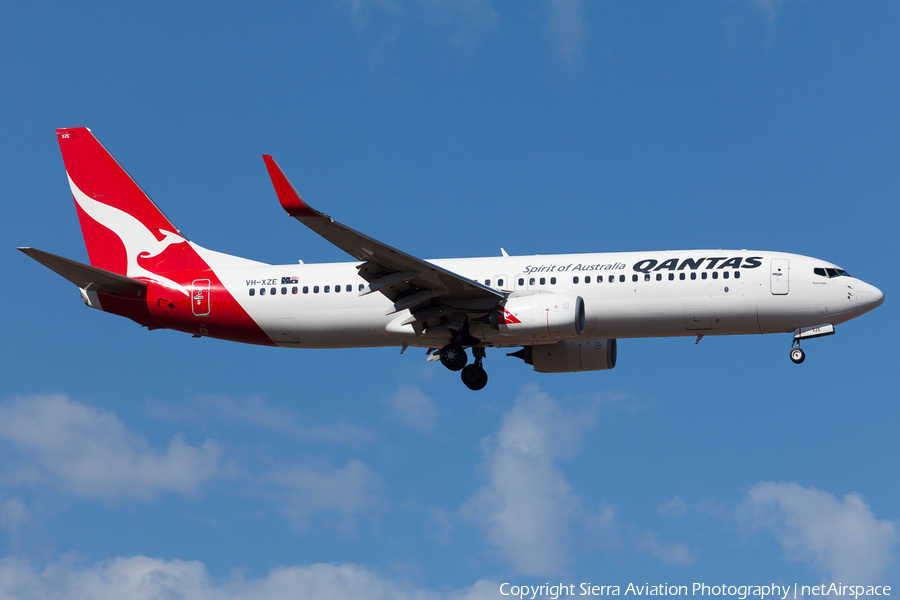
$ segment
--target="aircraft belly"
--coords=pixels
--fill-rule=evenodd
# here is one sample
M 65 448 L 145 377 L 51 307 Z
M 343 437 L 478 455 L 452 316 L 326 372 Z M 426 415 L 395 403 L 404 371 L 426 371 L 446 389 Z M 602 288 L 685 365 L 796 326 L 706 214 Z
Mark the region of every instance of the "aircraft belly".
M 755 302 L 741 295 L 722 295 L 718 296 L 686 294 L 679 296 L 596 300 L 586 303 L 587 321 L 585 331 L 580 338 L 622 338 L 741 334 L 758 333 Z

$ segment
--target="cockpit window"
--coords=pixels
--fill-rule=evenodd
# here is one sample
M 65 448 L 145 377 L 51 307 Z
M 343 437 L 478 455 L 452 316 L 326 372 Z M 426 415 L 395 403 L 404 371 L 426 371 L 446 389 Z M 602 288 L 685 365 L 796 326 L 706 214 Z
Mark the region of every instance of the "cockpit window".
M 842 269 L 838 268 L 814 268 L 814 275 L 825 276 L 829 278 L 844 276 L 850 277 L 849 273 Z

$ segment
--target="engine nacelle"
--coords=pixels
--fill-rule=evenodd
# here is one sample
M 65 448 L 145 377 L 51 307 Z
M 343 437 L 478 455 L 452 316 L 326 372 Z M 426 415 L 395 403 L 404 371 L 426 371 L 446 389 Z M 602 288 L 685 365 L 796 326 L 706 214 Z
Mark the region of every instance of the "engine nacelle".
M 617 346 L 616 339 L 604 339 L 567 342 L 562 344 L 553 344 L 528 346 L 511 355 L 521 358 L 528 364 L 533 365 L 535 371 L 545 373 L 559 373 L 604 370 L 615 368 L 617 357 Z
M 491 327 L 506 335 L 537 340 L 560 340 L 576 337 L 583 332 L 585 324 L 585 314 L 584 303 L 581 297 L 567 294 L 538 293 L 526 295 L 510 297 L 495 308 L 491 314 Z

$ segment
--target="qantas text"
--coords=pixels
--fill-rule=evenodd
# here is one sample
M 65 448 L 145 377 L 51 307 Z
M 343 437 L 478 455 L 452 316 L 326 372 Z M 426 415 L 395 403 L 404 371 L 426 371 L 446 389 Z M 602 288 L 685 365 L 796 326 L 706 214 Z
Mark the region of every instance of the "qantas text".
M 702 268 L 707 269 L 741 268 L 752 269 L 761 266 L 762 257 L 713 257 L 707 258 L 688 258 L 684 259 L 676 258 L 667 259 L 661 263 L 655 259 L 646 259 L 636 262 L 633 267 L 634 271 L 645 273 L 666 269 L 671 271 L 688 269 L 695 270 Z

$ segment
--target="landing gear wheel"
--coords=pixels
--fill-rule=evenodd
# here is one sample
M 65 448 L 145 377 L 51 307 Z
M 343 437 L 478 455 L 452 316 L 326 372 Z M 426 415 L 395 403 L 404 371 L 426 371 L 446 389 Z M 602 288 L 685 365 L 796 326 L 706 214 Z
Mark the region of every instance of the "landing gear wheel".
M 458 344 L 451 343 L 444 346 L 440 351 L 440 359 L 442 364 L 451 371 L 459 371 L 465 367 L 468 359 L 464 349 Z
M 475 364 L 471 364 L 462 369 L 461 378 L 464 384 L 471 390 L 475 391 L 483 389 L 486 385 L 488 380 L 487 374 L 481 366 Z
M 793 348 L 790 352 L 790 359 L 796 364 L 802 363 L 805 359 L 805 354 L 803 350 L 799 348 Z

